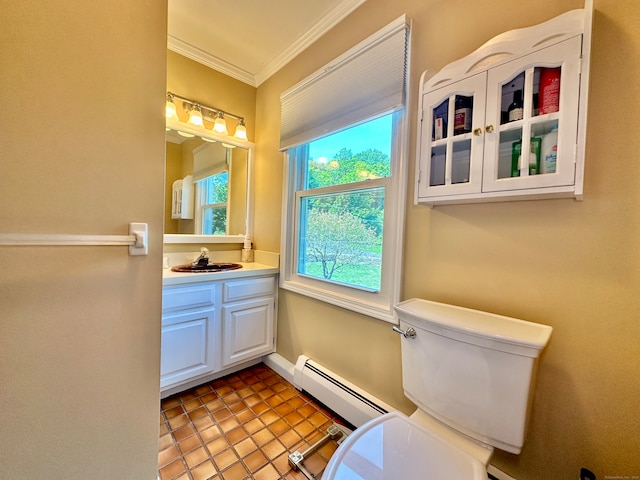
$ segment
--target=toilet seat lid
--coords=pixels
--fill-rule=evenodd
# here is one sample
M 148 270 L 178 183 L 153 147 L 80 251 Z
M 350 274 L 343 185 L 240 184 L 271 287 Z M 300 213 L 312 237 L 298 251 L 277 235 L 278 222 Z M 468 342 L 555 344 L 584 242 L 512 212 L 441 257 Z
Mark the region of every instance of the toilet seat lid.
M 358 428 L 344 441 L 332 456 L 321 480 L 417 480 L 445 478 L 449 480 L 475 480 L 486 479 L 486 468 L 480 461 L 449 443 L 402 414 L 397 412 L 392 412 L 372 420 Z

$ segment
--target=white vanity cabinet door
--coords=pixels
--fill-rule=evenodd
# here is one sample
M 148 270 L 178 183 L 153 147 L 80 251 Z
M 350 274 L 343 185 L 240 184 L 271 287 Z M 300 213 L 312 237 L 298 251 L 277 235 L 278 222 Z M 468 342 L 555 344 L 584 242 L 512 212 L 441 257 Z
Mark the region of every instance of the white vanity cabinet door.
M 243 361 L 252 359 L 274 351 L 274 297 L 266 297 L 261 299 L 246 301 L 225 305 L 223 309 L 222 332 L 222 362 L 224 367 Z
M 214 355 L 215 349 L 215 308 L 210 308 L 203 310 L 191 310 L 183 312 L 164 315 L 162 320 L 161 349 L 161 389 L 184 382 L 213 371 L 216 367 Z
M 244 361 L 253 359 L 275 351 L 275 322 L 276 284 L 275 276 L 266 276 L 224 282 L 223 292 L 222 333 L 222 366 L 226 367 Z

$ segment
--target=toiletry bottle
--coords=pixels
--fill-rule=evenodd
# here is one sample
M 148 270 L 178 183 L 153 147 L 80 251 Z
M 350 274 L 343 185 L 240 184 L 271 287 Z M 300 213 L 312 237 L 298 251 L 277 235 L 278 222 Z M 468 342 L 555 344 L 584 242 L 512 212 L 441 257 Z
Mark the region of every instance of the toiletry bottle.
M 434 124 L 433 131 L 432 140 L 439 140 L 447 137 L 447 127 L 448 105 L 448 100 L 438 106 L 434 108 L 433 112 Z
M 536 175 L 540 173 L 540 163 L 541 147 L 542 139 L 538 137 L 531 137 L 530 142 L 529 170 L 529 175 Z
M 455 101 L 454 130 L 454 135 L 457 135 L 471 132 L 472 109 L 473 97 L 469 97 L 457 95 Z
M 542 138 L 541 150 L 540 173 L 544 174 L 556 172 L 557 152 L 558 132 L 558 128 L 556 124 L 550 129 L 552 130 Z
M 244 262 L 253 262 L 254 260 L 254 251 L 252 250 L 252 246 L 251 237 L 247 235 L 245 239 L 241 255 L 241 261 Z
M 508 110 L 508 120 L 509 122 L 523 119 L 523 109 L 522 94 L 522 90 L 516 90 L 513 94 L 513 102 L 509 105 Z
M 547 114 L 559 111 L 560 82 L 561 72 L 561 67 L 555 68 L 541 68 L 540 73 L 539 102 L 540 100 L 539 114 Z
M 522 141 L 518 140 L 512 143 L 512 160 L 511 173 L 511 177 L 516 177 L 520 176 L 520 171 L 521 153 Z

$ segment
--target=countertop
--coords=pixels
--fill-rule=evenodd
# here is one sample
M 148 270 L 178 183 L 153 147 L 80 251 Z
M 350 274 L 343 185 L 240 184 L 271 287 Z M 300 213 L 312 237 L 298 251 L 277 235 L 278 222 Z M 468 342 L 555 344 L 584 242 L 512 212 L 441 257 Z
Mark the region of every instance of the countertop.
M 279 273 L 279 268 L 274 266 L 253 262 L 247 263 L 235 262 L 243 266 L 242 268 L 233 270 L 217 272 L 187 273 L 174 272 L 169 268 L 163 270 L 163 286 L 175 285 L 210 281 L 242 278 L 246 277 Z

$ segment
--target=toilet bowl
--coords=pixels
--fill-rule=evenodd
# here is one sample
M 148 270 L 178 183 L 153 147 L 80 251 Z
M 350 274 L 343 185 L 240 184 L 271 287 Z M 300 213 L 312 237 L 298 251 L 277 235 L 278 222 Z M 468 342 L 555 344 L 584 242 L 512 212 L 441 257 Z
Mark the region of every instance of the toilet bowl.
M 360 480 L 396 479 L 409 480 L 439 479 L 456 480 L 487 480 L 486 466 L 479 460 L 415 422 L 405 415 L 397 412 L 392 412 L 377 418 L 353 432 L 334 453 L 321 479 Z
M 399 412 L 389 413 L 369 421 L 353 432 L 337 449 L 325 469 L 322 480 L 413 480 L 424 479 L 475 480 L 488 478 L 486 469 L 494 447 L 518 454 L 524 443 L 531 405 L 538 357 L 549 341 L 552 329 L 548 326 L 470 309 L 419 299 L 411 299 L 394 306 L 400 323 L 404 394 L 419 408 L 409 417 Z

